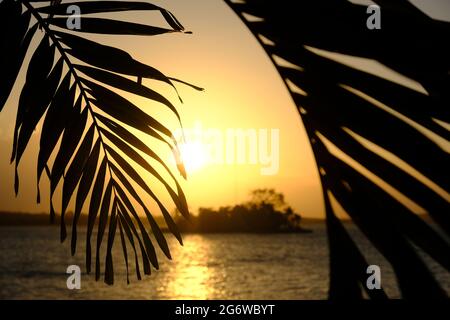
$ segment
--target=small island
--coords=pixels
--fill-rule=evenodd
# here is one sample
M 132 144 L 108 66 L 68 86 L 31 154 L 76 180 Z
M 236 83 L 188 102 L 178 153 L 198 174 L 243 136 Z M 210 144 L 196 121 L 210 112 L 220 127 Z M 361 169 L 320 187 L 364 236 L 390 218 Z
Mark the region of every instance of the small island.
M 181 218 L 177 218 L 177 224 L 182 232 L 197 233 L 284 233 L 290 232 L 305 233 L 312 231 L 301 226 L 302 217 L 289 206 L 285 202 L 283 194 L 277 192 L 273 189 L 256 189 L 251 192 L 251 199 L 249 202 L 232 206 L 221 207 L 217 210 L 209 208 L 200 208 L 197 215 L 192 217 L 188 220 Z

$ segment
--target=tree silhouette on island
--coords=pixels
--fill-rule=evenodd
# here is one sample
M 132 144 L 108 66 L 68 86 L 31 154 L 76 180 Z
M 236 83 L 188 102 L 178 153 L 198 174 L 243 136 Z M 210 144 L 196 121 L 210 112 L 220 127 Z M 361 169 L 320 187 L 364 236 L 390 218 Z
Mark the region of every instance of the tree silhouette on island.
M 283 194 L 277 192 L 273 189 L 256 189 L 251 192 L 251 200 L 246 203 L 230 206 L 221 207 L 216 210 L 208 208 L 199 208 L 197 216 L 191 215 L 190 220 L 180 219 L 175 220 L 181 231 L 185 232 L 204 233 L 266 233 L 297 232 L 301 233 L 310 232 L 310 230 L 302 228 L 300 224 L 302 218 L 299 214 L 294 212 L 292 208 L 285 203 Z

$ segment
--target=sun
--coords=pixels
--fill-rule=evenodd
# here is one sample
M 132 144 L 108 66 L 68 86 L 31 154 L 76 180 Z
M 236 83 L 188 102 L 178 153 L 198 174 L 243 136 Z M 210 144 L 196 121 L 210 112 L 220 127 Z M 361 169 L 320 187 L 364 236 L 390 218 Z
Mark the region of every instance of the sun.
M 192 173 L 196 172 L 206 166 L 207 162 L 207 154 L 205 148 L 202 143 L 198 142 L 187 142 L 179 145 L 182 160 L 187 172 Z

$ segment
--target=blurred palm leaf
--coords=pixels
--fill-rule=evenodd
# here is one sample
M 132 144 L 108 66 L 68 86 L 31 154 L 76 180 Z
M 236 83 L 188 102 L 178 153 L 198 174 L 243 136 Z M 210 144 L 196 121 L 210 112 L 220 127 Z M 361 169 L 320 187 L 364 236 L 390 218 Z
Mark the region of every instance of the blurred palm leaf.
M 125 51 L 84 38 L 81 33 L 143 35 L 156 35 L 175 32 L 184 32 L 184 28 L 170 12 L 158 6 L 144 2 L 112 1 L 84 1 L 65 3 L 58 1 L 24 1 L 5 0 L 0 3 L 0 27 L 2 47 L 0 94 L 0 112 L 3 107 L 16 81 L 17 76 L 33 40 L 38 42 L 37 48 L 31 52 L 31 59 L 27 68 L 26 80 L 19 98 L 11 161 L 15 163 L 15 190 L 17 195 L 19 188 L 18 166 L 37 124 L 42 120 L 37 168 L 39 202 L 39 182 L 44 170 L 50 181 L 51 219 L 55 216 L 52 199 L 58 185 L 62 185 L 61 242 L 67 238 L 65 216 L 70 200 L 76 198 L 71 237 L 71 252 L 75 254 L 77 242 L 77 222 L 90 193 L 86 246 L 86 268 L 89 273 L 91 269 L 91 239 L 95 223 L 98 220 L 98 232 L 96 250 L 96 280 L 100 277 L 100 250 L 105 231 L 109 224 L 106 255 L 105 283 L 113 284 L 113 261 L 111 251 L 118 226 L 128 272 L 127 242 L 131 245 L 135 258 L 137 278 L 141 278 L 139 263 L 141 257 L 145 274 L 151 274 L 151 266 L 159 268 L 154 246 L 138 212 L 143 210 L 158 244 L 167 257 L 172 257 L 165 238 L 143 198 L 143 194 L 152 198 L 160 209 L 170 230 L 182 244 L 182 238 L 167 209 L 130 163 L 134 162 L 160 181 L 168 192 L 179 211 L 187 218 L 188 214 L 186 199 L 176 178 L 161 158 L 138 138 L 128 127 L 164 142 L 178 158 L 178 149 L 170 130 L 139 107 L 109 88 L 116 88 L 165 105 L 180 119 L 175 107 L 167 98 L 141 83 L 143 78 L 152 79 L 163 82 L 176 89 L 173 83 L 179 81 L 201 91 L 201 88 L 167 76 L 155 68 L 135 60 Z M 168 27 L 164 28 L 121 21 L 90 17 L 84 15 L 109 12 L 123 12 L 128 10 L 158 11 L 167 23 Z M 67 10 L 70 5 L 77 5 L 83 15 L 81 19 L 81 29 L 70 30 L 66 23 L 69 15 Z M 168 173 L 176 186 L 176 191 L 140 153 L 141 151 L 160 163 Z M 178 172 L 185 177 L 184 168 L 177 157 Z M 137 82 L 130 80 L 128 76 L 134 76 Z M 54 161 L 50 160 L 53 153 Z
M 449 102 L 449 83 L 450 51 L 444 40 L 450 37 L 450 24 L 429 18 L 406 0 L 390 1 L 374 0 L 382 9 L 382 29 L 373 31 L 366 29 L 366 7 L 353 4 L 345 0 L 297 2 L 291 1 L 255 0 L 236 1 L 226 0 L 259 41 L 283 78 L 298 109 L 308 135 L 319 170 L 325 204 L 330 253 L 330 298 L 337 299 L 363 298 L 362 287 L 371 298 L 387 298 L 383 290 L 368 290 L 365 286 L 367 261 L 337 216 L 331 200 L 335 198 L 358 227 L 391 264 L 397 277 L 400 289 L 405 298 L 441 298 L 447 295 L 417 252 L 417 246 L 449 272 L 450 262 L 448 235 L 450 231 L 449 210 L 449 150 L 435 136 L 448 143 L 450 135 L 442 123 L 450 123 Z M 314 48 L 359 57 L 373 59 L 421 84 L 428 94 L 422 93 L 323 57 Z M 387 189 L 386 184 L 412 200 L 430 215 L 441 232 L 430 226 Z M 384 155 L 386 151 L 410 166 L 437 185 L 444 192 L 439 192 Z M 383 185 L 361 172 L 361 167 L 383 181 Z M 343 154 L 354 161 L 344 161 Z M 377 149 L 369 148 L 367 142 Z

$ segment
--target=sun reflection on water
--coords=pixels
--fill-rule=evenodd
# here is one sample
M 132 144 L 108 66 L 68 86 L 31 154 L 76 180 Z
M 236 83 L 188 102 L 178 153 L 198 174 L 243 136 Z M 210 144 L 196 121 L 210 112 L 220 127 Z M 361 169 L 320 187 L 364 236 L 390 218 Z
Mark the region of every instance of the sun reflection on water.
M 211 250 L 210 243 L 201 236 L 191 236 L 189 242 L 183 247 L 178 250 L 174 253 L 174 260 L 178 261 L 173 265 L 173 269 L 165 291 L 169 296 L 178 299 L 210 299 L 214 291 L 214 280 L 216 271 L 209 266 L 208 259 L 211 255 Z

